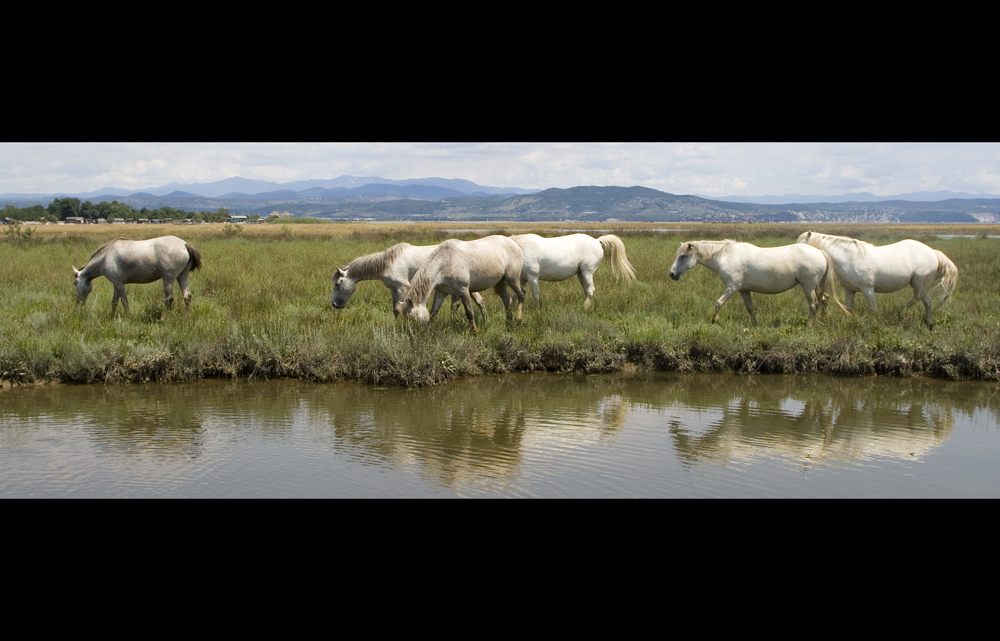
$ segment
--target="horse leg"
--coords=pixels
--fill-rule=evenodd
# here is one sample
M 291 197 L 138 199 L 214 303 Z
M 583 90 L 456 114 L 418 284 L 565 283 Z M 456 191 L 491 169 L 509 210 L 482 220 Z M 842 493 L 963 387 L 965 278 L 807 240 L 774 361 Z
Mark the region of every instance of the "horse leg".
M 809 289 L 803 286 L 803 290 L 806 298 L 809 309 L 809 312 L 807 322 L 807 326 L 811 326 L 813 322 L 819 302 L 819 298 L 818 298 L 815 290 Z
M 470 294 L 467 288 L 463 288 L 460 292 L 460 300 L 466 311 L 466 315 L 472 326 L 473 334 L 478 333 L 478 328 L 474 316 Z
M 525 283 L 529 285 L 534 299 L 536 300 L 536 306 L 541 309 L 540 293 L 538 281 L 537 277 L 524 278 L 522 274 L 521 285 L 523 290 Z
M 508 323 L 510 323 L 513 319 L 515 310 L 514 307 L 513 300 L 508 289 L 508 284 L 506 280 L 502 280 L 494 286 L 494 290 L 501 298 L 504 304 Z M 523 297 L 520 299 L 523 304 Z
M 517 306 L 516 318 L 517 322 L 522 320 L 522 309 L 526 294 L 523 288 L 518 281 L 519 280 L 515 278 L 512 283 L 518 287 L 511 287 L 518 301 Z
M 877 304 L 873 289 L 866 289 L 861 291 L 865 298 L 871 309 L 877 311 Z M 850 308 L 849 304 L 847 308 Z
M 114 293 L 112 304 L 112 314 L 116 313 L 117 306 L 120 298 L 125 313 L 129 311 L 129 306 L 126 291 L 123 283 L 113 283 Z
M 715 310 L 711 320 L 712 324 L 718 322 L 722 305 L 736 292 L 736 287 L 727 287 L 715 304 Z
M 813 292 L 815 297 L 817 301 L 817 308 L 820 314 L 825 317 L 829 296 L 825 295 L 824 294 L 821 287 L 817 287 Z
M 182 293 L 182 297 L 185 303 L 186 310 L 189 310 L 191 305 L 192 295 L 188 286 L 187 279 L 187 272 L 180 274 L 177 281 L 181 288 Z
M 581 269 L 577 274 L 585 296 L 584 308 L 588 308 L 591 306 L 595 291 L 595 287 L 593 281 L 593 273 L 584 273 Z
M 435 290 L 434 300 L 432 306 L 430 314 L 431 320 L 435 317 L 444 301 L 447 295 L 437 290 Z
M 163 286 L 165 298 L 165 306 L 164 310 L 161 314 L 160 320 L 164 320 L 167 312 L 171 309 L 173 300 L 173 281 L 169 281 L 165 278 L 163 281 Z
M 399 317 L 399 312 L 396 307 L 402 299 L 403 295 L 404 287 L 395 288 L 391 287 L 390 288 L 392 303 L 393 313 L 395 317 Z
M 854 298 L 856 293 L 855 291 L 847 290 L 845 288 L 845 305 L 848 310 L 852 310 L 853 306 Z
M 478 293 L 472 293 L 471 296 L 473 302 L 477 305 L 481 312 L 484 320 L 488 320 L 488 316 L 483 297 Z
M 925 317 L 924 321 L 929 330 L 933 330 L 934 323 L 932 317 L 932 301 L 929 292 L 922 286 L 918 287 L 914 286 L 914 297 L 906 306 L 907 309 L 918 301 L 918 300 L 923 302 L 925 307 Z
M 751 296 L 750 292 L 740 292 L 746 307 L 750 315 L 752 322 L 755 327 L 758 325 L 754 310 Z
M 498 285 L 507 284 L 517 298 L 516 313 L 516 320 L 521 322 L 523 304 L 526 294 L 519 276 L 508 273 Z M 513 309 L 513 302 L 511 306 Z M 507 291 L 505 286 L 504 290 Z

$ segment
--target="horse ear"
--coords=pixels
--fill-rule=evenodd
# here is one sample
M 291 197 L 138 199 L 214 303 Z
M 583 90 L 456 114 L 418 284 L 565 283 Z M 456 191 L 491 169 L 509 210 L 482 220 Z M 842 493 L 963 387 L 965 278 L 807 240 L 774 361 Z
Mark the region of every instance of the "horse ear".
M 73 268 L 74 276 L 79 276 L 80 273 L 81 272 L 74 267 Z
M 689 241 L 687 249 L 690 251 L 691 250 L 693 250 L 693 243 Z

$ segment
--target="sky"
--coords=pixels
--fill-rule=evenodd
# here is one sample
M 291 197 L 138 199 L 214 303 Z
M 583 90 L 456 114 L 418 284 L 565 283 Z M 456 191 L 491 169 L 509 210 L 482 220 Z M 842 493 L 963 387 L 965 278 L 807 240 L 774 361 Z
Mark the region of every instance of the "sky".
M 466 179 L 483 186 L 539 189 L 584 186 L 643 186 L 678 195 L 696 194 L 711 197 L 797 194 L 825 196 L 867 191 L 878 196 L 941 190 L 1000 195 L 1000 143 L 41 143 L 0 143 L 0 193 L 82 193 L 109 187 L 140 191 L 174 183 L 207 183 L 234 176 L 282 183 L 300 180 L 331 179 L 344 175 L 373 176 L 396 180 L 431 177 Z

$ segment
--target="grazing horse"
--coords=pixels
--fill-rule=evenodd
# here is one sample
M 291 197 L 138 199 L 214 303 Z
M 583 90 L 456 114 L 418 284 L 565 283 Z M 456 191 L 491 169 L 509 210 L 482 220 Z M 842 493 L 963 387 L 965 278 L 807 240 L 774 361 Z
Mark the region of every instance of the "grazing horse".
M 442 242 L 414 275 L 408 287 L 395 307 L 398 314 L 424 322 L 435 316 L 446 296 L 450 294 L 461 299 L 474 333 L 478 332 L 471 305 L 470 293 L 482 291 L 492 287 L 503 300 L 509 323 L 514 313 L 513 301 L 507 289 L 512 289 L 518 299 L 518 310 L 525 297 L 520 281 L 524 257 L 518 244 L 504 236 L 495 235 L 471 241 L 453 239 Z M 426 303 L 433 291 L 434 300 L 430 314 L 426 308 Z M 522 318 L 518 311 L 517 318 Z
M 592 276 L 607 255 L 615 280 L 635 281 L 635 273 L 627 258 L 624 245 L 618 236 L 606 235 L 596 239 L 586 234 L 579 233 L 553 238 L 544 238 L 535 234 L 514 235 L 510 237 L 521 247 L 525 257 L 520 284 L 529 284 L 537 305 L 541 308 L 538 281 L 561 281 L 577 275 L 585 296 L 585 307 L 591 306 L 595 288 Z
M 806 245 L 798 244 L 769 248 L 761 248 L 751 244 L 729 240 L 683 242 L 668 273 L 675 282 L 688 270 L 700 263 L 719 275 L 725 285 L 724 292 L 716 302 L 712 323 L 718 322 L 722 305 L 737 291 L 741 294 L 754 326 L 758 325 L 751 299 L 751 292 L 770 294 L 784 292 L 800 284 L 809 306 L 808 325 L 813 321 L 818 304 L 826 302 L 819 295 L 833 298 L 845 313 L 849 313 L 836 296 L 833 262 L 823 251 Z
M 87 264 L 80 270 L 73 268 L 79 304 L 84 303 L 92 289 L 92 279 L 103 276 L 113 283 L 114 291 L 112 314 L 116 309 L 120 298 L 127 312 L 129 308 L 125 283 L 151 283 L 162 279 L 165 297 L 165 309 L 161 317 L 161 321 L 173 303 L 173 285 L 175 280 L 180 284 L 186 308 L 190 308 L 191 294 L 186 280 L 190 271 L 201 267 L 200 253 L 189 243 L 174 236 L 165 236 L 141 241 L 118 238 L 107 243 L 94 252 Z
M 395 307 L 416 271 L 423 265 L 438 246 L 414 246 L 407 243 L 399 243 L 383 251 L 356 258 L 344 267 L 338 268 L 331 278 L 335 286 L 332 298 L 332 306 L 337 309 L 343 309 L 354 292 L 358 282 L 366 280 L 381 280 L 386 287 L 391 290 L 393 313 L 397 314 Z M 474 292 L 471 297 L 486 318 L 487 313 L 482 296 Z M 459 300 L 453 297 L 453 307 L 457 307 Z
M 933 330 L 931 290 L 940 287 L 943 292 L 932 309 L 937 310 L 950 298 L 957 284 L 958 270 L 952 261 L 943 253 L 915 240 L 904 240 L 890 245 L 878 246 L 856 239 L 807 231 L 796 241 L 825 250 L 831 258 L 838 278 L 846 293 L 845 300 L 847 308 L 852 308 L 855 294 L 861 291 L 872 310 L 878 309 L 874 294 L 895 292 L 909 285 L 913 291 L 913 299 L 905 306 L 908 308 L 921 300 L 925 307 L 925 325 Z

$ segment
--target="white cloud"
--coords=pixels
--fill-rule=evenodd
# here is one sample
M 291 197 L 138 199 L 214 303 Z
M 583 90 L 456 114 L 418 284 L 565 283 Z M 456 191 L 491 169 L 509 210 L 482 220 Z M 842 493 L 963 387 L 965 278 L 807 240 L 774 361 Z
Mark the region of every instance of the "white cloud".
M 644 186 L 680 194 L 700 193 L 711 196 L 798 193 L 838 194 L 853 191 L 869 191 L 882 196 L 913 191 L 946 189 L 1000 194 L 1000 145 L 991 143 L 470 143 L 0 143 L 0 192 L 81 192 L 106 187 L 145 189 L 173 183 L 210 182 L 234 176 L 279 182 L 333 178 L 344 174 L 395 179 L 431 177 L 462 178 L 487 186 L 537 188 L 597 185 Z

